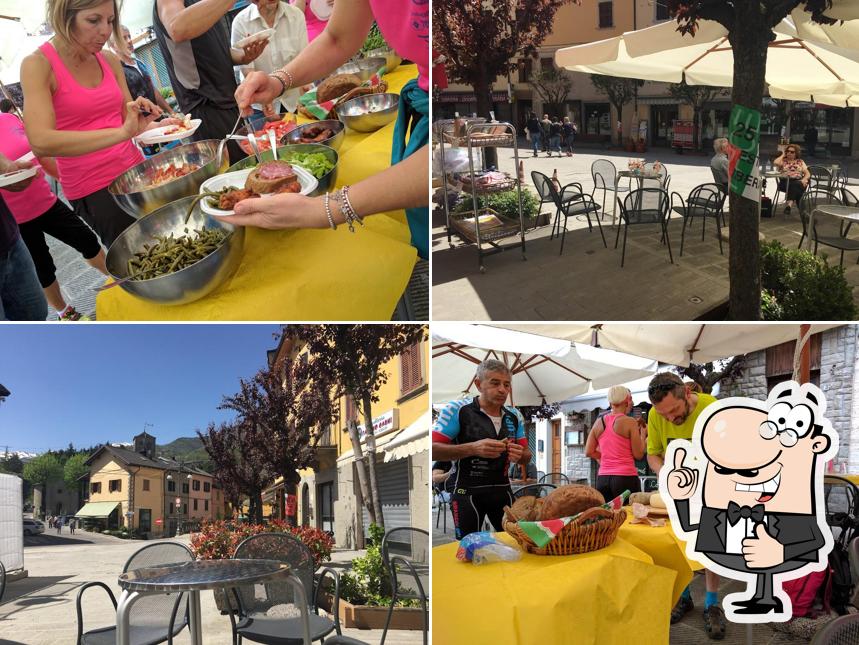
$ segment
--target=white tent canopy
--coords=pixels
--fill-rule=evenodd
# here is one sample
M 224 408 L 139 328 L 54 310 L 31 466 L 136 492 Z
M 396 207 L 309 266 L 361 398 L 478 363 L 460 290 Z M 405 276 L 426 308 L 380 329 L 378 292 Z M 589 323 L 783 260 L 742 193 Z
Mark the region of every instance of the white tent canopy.
M 676 22 L 670 21 L 605 40 L 556 50 L 555 61 L 558 66 L 575 71 L 674 83 L 679 83 L 685 77 L 688 84 L 733 87 L 733 52 L 727 38 L 727 30 L 717 22 L 702 20 L 695 36 L 679 34 Z M 798 29 L 791 18 L 787 18 L 774 28 L 777 38 L 770 45 L 767 57 L 766 82 L 777 91 L 849 96 L 859 92 L 859 50 L 834 45 L 831 36 L 827 42 L 805 41 L 800 38 Z M 803 29 L 814 30 L 803 23 Z
M 549 338 L 566 340 L 578 343 L 592 343 L 595 330 L 599 346 L 650 358 L 673 365 L 686 366 L 692 361 L 702 363 L 760 350 L 795 339 L 799 336 L 799 323 L 736 324 L 660 323 L 647 324 L 597 323 L 581 323 L 504 325 L 505 328 L 542 335 Z M 834 324 L 815 324 L 811 326 L 811 333 L 817 333 L 840 325 Z
M 573 345 L 567 340 L 559 341 L 548 338 L 482 325 L 452 324 L 439 323 L 432 326 L 433 386 L 433 401 L 443 402 L 477 394 L 473 381 L 478 363 L 487 358 L 495 358 L 506 363 L 513 373 L 512 390 L 512 405 L 538 405 L 544 402 L 558 402 L 589 391 L 591 385 L 596 388 L 605 387 L 653 374 L 657 366 L 655 361 L 609 350 L 582 345 Z

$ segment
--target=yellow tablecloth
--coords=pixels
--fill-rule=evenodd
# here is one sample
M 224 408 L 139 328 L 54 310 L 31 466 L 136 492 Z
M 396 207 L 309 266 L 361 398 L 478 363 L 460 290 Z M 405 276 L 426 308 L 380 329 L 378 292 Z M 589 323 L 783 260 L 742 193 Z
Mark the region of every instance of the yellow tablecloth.
M 242 262 L 233 277 L 208 297 L 186 305 L 174 306 L 157 305 L 131 295 L 119 288 L 100 292 L 96 302 L 96 318 L 104 320 L 390 320 L 397 302 L 407 285 L 416 260 L 416 251 L 410 244 L 410 233 L 403 210 L 366 217 L 364 227 L 351 234 L 345 225 L 333 230 L 269 231 L 248 228 Z M 339 155 L 338 186 L 355 183 L 388 167 L 390 162 L 394 123 L 373 133 L 357 133 L 347 130 Z M 406 65 L 385 76 L 390 92 L 398 93 L 409 80 L 417 76 L 417 66 Z
M 619 531 L 618 536 L 650 555 L 655 564 L 674 570 L 677 574 L 672 594 L 672 605 L 677 602 L 683 589 L 688 585 L 693 576 L 693 572 L 704 568 L 700 563 L 688 559 L 685 554 L 685 543 L 676 538 L 668 521 L 664 527 L 654 527 L 642 524 L 630 524 L 631 517 L 631 509 L 627 507 L 628 518 Z
M 851 474 L 838 474 L 837 476 L 843 477 L 844 478 L 859 486 L 859 475 Z
M 592 553 L 568 556 L 539 556 L 526 554 L 517 562 L 498 562 L 477 566 L 455 560 L 457 542 L 433 549 L 432 571 L 433 641 L 447 645 L 490 643 L 514 645 L 664 644 L 668 642 L 672 592 L 677 572 L 655 564 L 649 555 L 621 537 L 608 547 Z M 513 539 L 503 533 L 501 539 L 513 545 Z

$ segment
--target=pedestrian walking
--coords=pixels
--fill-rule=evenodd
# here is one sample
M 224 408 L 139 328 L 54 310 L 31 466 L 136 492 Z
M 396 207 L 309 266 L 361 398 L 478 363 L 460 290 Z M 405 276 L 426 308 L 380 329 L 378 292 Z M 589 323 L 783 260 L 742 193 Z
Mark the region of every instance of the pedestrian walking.
M 552 151 L 556 151 L 558 156 L 561 157 L 561 140 L 563 132 L 562 124 L 557 116 L 553 118 L 550 127 L 550 140 L 548 156 L 552 157 Z
M 541 126 L 541 135 L 543 149 L 544 153 L 549 151 L 549 142 L 551 127 L 551 121 L 549 118 L 548 114 L 544 114 L 542 121 L 540 122 Z
M 577 129 L 574 123 L 571 122 L 569 117 L 565 117 L 562 125 L 563 133 L 563 141 L 562 145 L 568 156 L 573 156 L 572 148 L 575 136 L 577 133 Z
M 57 517 L 55 521 L 55 526 L 57 531 L 57 535 L 60 535 L 62 531 L 63 521 L 61 517 Z
M 537 157 L 541 146 L 542 132 L 541 125 L 535 114 L 531 112 L 527 121 L 526 127 L 532 146 L 533 156 Z
M 76 518 L 71 518 L 69 522 L 69 524 L 70 534 L 74 535 L 75 534 L 76 522 Z

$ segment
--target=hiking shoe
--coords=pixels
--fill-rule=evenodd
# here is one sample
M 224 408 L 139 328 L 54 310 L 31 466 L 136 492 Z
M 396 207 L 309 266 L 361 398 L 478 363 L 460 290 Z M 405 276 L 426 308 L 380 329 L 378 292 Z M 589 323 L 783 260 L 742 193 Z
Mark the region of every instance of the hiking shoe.
M 704 622 L 708 637 L 715 640 L 722 640 L 725 636 L 725 621 L 724 614 L 721 608 L 717 603 L 704 610 Z
M 786 206 L 784 212 L 785 215 L 790 215 L 791 211 L 791 207 L 790 206 Z
M 90 321 L 90 318 L 81 314 L 75 310 L 73 306 L 69 306 L 65 311 L 59 318 L 60 321 Z
M 694 608 L 694 604 L 691 598 L 681 596 L 677 603 L 671 611 L 671 624 L 674 624 L 678 622 L 690 611 Z

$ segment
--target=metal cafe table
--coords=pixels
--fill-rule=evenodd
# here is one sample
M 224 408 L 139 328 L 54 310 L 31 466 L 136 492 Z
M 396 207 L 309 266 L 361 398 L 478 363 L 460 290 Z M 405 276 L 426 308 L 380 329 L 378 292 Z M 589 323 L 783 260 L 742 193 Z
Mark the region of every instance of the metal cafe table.
M 118 583 L 123 590 L 117 605 L 117 645 L 129 645 L 129 619 L 132 606 L 141 596 L 151 594 L 188 592 L 189 625 L 192 645 L 203 645 L 200 594 L 201 590 L 228 589 L 232 587 L 276 580 L 282 580 L 294 587 L 296 603 L 301 611 L 305 645 L 310 645 L 310 627 L 307 601 L 304 588 L 299 578 L 292 571 L 288 564 L 272 560 L 201 560 L 178 564 L 139 569 L 124 573 L 119 576 Z

